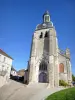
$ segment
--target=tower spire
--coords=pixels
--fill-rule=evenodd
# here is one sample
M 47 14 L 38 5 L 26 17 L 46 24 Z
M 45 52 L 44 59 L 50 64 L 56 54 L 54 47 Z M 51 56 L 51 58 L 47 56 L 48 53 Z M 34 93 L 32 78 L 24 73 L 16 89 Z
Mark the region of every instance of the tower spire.
M 50 15 L 48 11 L 48 10 L 44 13 L 43 18 L 43 22 L 46 23 L 50 22 Z

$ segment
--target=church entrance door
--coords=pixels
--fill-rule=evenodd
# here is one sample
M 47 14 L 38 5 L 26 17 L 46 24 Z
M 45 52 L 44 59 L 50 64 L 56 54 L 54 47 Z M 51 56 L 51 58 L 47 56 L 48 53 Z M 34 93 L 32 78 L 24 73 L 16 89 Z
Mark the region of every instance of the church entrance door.
M 48 82 L 47 81 L 47 74 L 43 72 L 42 71 L 39 75 L 39 82 L 44 83 Z
M 47 76 L 47 64 L 43 61 L 42 61 L 39 66 L 39 74 L 38 79 L 39 77 L 39 82 L 43 83 L 47 83 L 47 79 L 48 81 Z

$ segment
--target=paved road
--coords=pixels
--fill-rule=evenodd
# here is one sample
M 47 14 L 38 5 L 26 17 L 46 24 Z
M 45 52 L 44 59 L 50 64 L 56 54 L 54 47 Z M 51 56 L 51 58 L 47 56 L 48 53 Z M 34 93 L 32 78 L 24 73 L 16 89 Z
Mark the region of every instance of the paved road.
M 47 88 L 40 85 L 41 86 L 34 85 L 30 86 L 26 86 L 25 84 L 20 83 L 10 80 L 10 82 L 4 86 L 0 88 L 0 100 L 44 100 L 44 98 L 48 96 L 48 95 L 53 93 L 62 89 L 63 88 L 54 88 L 50 89 L 52 88 Z

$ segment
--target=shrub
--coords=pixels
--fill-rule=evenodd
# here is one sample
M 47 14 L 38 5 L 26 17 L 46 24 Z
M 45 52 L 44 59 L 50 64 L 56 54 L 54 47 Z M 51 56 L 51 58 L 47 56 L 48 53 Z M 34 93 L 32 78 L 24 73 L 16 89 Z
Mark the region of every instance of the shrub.
M 75 81 L 75 77 L 72 73 L 72 79 L 74 83 Z
M 68 83 L 67 83 L 63 80 L 59 80 L 59 85 L 62 86 L 66 86 L 64 87 L 69 86 Z

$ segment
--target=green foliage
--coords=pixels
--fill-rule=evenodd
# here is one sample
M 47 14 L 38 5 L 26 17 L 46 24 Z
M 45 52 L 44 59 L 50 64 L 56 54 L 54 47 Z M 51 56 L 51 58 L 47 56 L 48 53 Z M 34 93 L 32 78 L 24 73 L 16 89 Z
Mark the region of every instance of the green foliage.
M 66 86 L 64 87 L 69 86 L 68 83 L 64 82 L 66 81 L 60 80 L 59 81 L 59 85 L 62 86 Z
M 47 97 L 45 100 L 75 100 L 75 87 L 67 89 L 66 89 L 55 93 Z
M 72 73 L 72 79 L 75 83 L 75 77 Z

